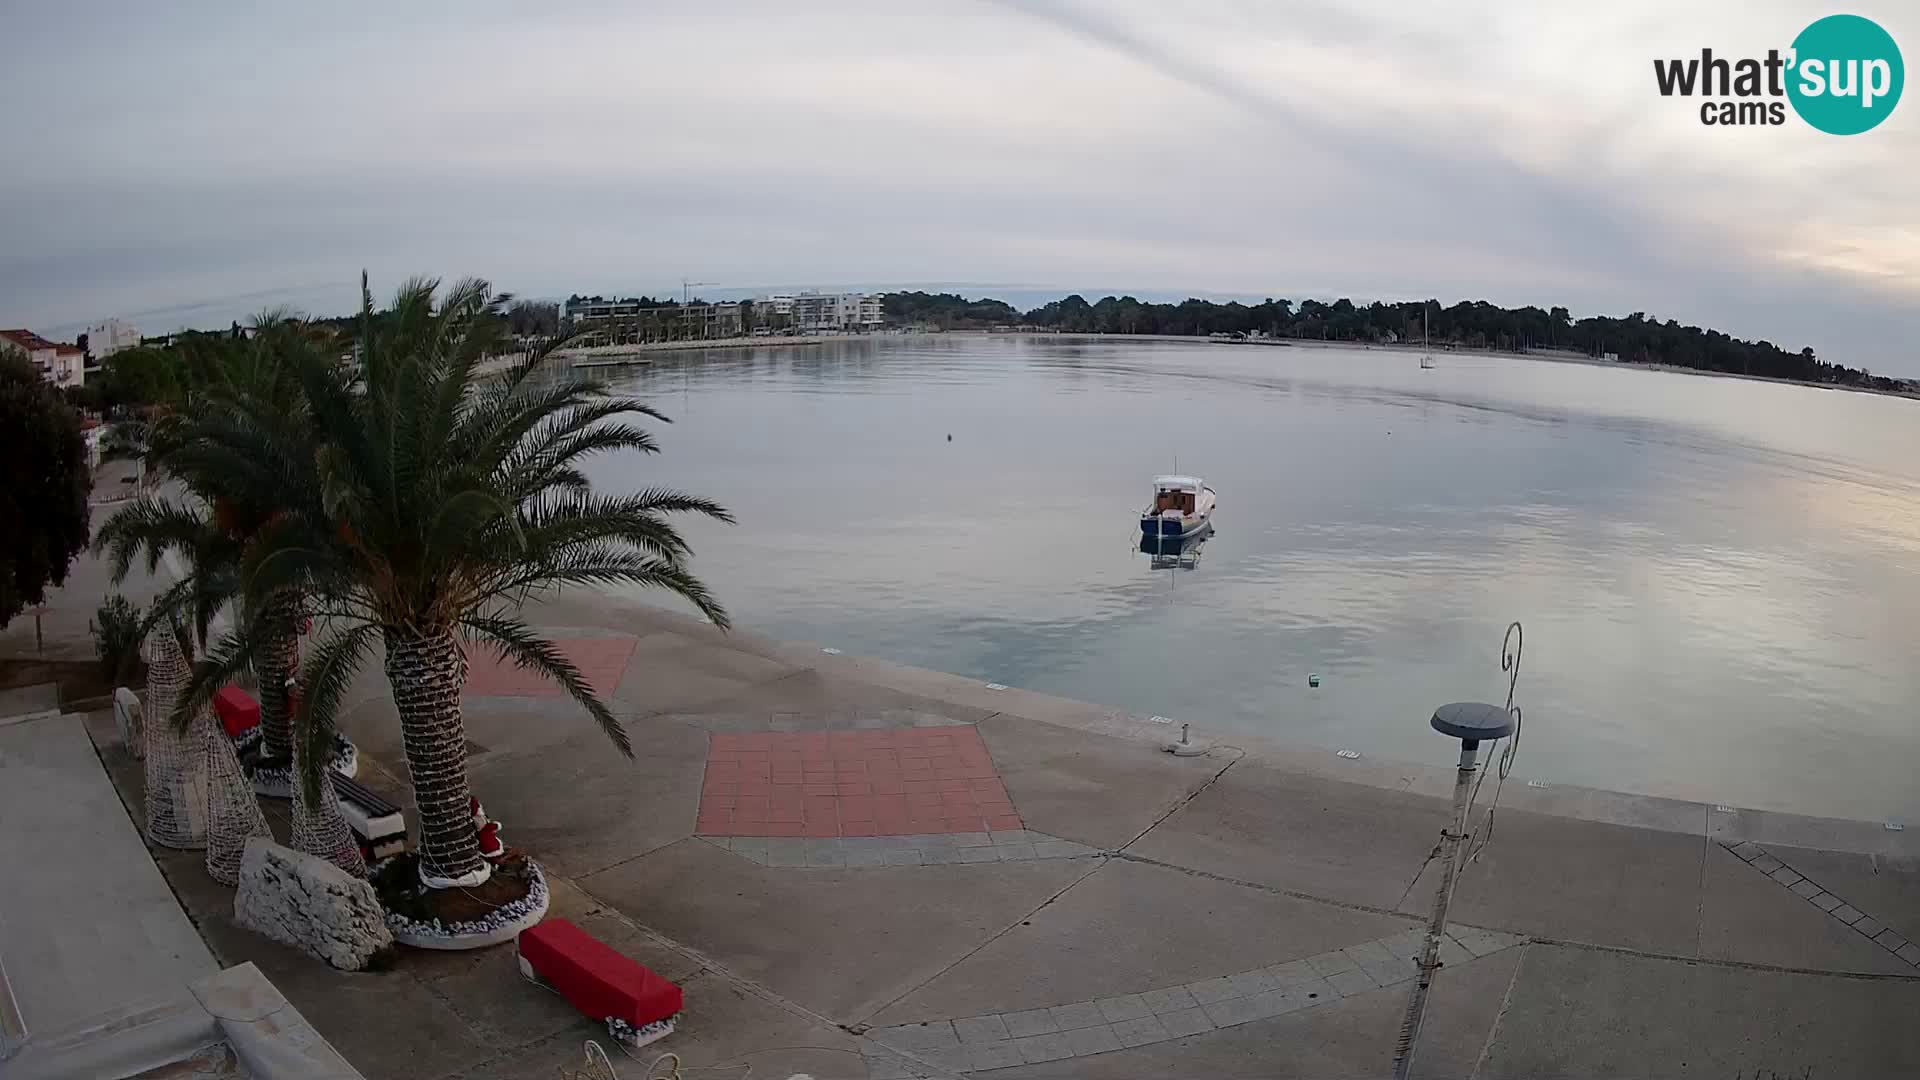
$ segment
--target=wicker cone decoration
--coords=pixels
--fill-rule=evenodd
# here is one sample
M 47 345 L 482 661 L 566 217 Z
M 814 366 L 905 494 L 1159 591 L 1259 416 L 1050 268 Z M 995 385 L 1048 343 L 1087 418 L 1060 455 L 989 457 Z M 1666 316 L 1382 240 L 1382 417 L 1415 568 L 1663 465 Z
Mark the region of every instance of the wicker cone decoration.
M 332 783 L 331 770 L 322 777 L 318 806 L 309 805 L 301 765 L 303 754 L 300 737 L 293 739 L 292 826 L 291 845 L 295 850 L 321 858 L 358 877 L 365 878 L 369 872 L 356 838 L 341 813 L 339 800 Z
M 147 683 L 146 726 L 147 753 L 145 763 L 147 836 L 155 844 L 178 849 L 196 849 L 206 846 L 207 805 L 206 796 L 207 764 L 204 740 L 199 737 L 202 722 L 211 723 L 210 713 L 194 719 L 194 729 L 183 736 L 170 721 L 174 705 L 188 678 L 187 660 L 171 627 L 162 624 L 150 634 Z
M 251 782 L 243 771 L 233 744 L 220 725 L 212 722 L 210 715 L 203 712 L 194 723 L 200 734 L 208 767 L 208 820 L 206 844 L 206 869 L 211 878 L 230 886 L 237 885 L 241 861 L 248 840 L 254 837 L 273 837 L 254 794 Z

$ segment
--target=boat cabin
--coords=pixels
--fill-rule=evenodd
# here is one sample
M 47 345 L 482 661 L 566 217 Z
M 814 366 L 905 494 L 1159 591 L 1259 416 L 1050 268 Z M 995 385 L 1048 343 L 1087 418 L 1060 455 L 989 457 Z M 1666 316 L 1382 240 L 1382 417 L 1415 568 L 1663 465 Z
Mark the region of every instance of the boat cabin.
M 1172 510 L 1185 514 L 1194 514 L 1199 493 L 1203 485 L 1199 478 L 1190 476 L 1169 475 L 1156 477 L 1154 483 L 1155 495 L 1152 513 L 1159 514 Z

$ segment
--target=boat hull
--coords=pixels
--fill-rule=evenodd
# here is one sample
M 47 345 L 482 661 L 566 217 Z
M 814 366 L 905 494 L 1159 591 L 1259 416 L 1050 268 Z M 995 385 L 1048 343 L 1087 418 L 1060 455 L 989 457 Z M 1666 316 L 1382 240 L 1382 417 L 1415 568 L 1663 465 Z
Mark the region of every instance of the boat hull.
M 1202 532 L 1209 526 L 1210 518 L 1209 514 L 1178 518 L 1159 516 L 1148 516 L 1141 519 L 1141 529 L 1143 538 L 1183 539 L 1192 537 Z

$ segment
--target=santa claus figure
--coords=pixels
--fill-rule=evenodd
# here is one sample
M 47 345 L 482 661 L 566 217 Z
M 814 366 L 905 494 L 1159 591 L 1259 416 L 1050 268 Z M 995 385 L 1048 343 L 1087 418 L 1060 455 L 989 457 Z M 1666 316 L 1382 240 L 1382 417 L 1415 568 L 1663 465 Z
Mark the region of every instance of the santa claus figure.
M 470 796 L 470 810 L 479 845 L 479 851 L 482 857 L 490 862 L 496 862 L 505 855 L 504 845 L 500 837 L 500 824 L 488 818 L 477 796 Z

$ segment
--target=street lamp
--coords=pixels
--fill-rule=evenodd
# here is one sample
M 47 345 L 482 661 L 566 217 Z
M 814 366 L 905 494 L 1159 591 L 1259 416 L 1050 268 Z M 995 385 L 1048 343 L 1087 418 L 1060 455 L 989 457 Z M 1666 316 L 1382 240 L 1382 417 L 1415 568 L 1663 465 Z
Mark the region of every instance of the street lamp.
M 1423 948 L 1418 961 L 1419 974 L 1412 991 L 1396 1050 L 1393 1080 L 1407 1080 L 1434 976 L 1440 965 L 1438 955 L 1453 893 L 1467 851 L 1465 842 L 1469 837 L 1469 818 L 1477 789 L 1479 744 L 1514 736 L 1500 765 L 1502 781 L 1510 768 L 1522 714 L 1513 704 L 1513 691 L 1518 676 L 1523 634 L 1520 622 L 1511 623 L 1503 640 L 1501 668 L 1510 675 L 1506 707 L 1480 702 L 1457 702 L 1438 707 L 1429 722 L 1440 733 L 1461 740 L 1450 826 L 1443 830 L 1438 856 L 1443 860 L 1443 870 Z M 1496 785 L 1495 804 L 1500 793 Z

